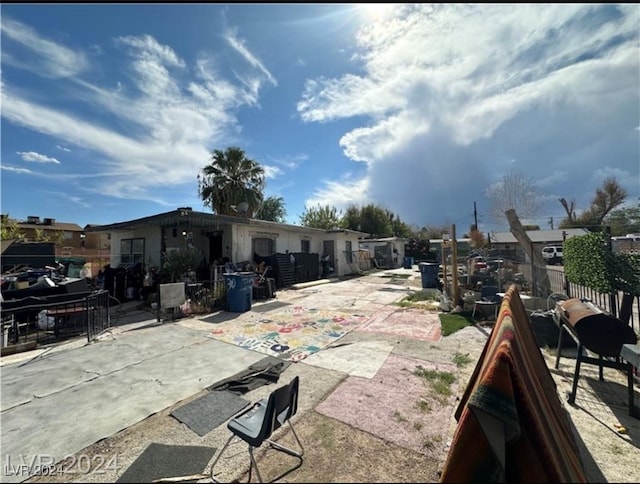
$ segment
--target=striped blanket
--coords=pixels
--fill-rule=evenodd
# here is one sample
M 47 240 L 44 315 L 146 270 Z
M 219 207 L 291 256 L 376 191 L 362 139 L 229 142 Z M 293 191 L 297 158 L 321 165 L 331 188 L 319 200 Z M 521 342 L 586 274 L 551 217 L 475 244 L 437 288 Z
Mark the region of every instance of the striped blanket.
M 569 418 L 560 401 L 555 384 L 539 348 L 515 284 L 509 290 L 503 299 L 498 319 L 485 346 L 455 414 L 457 425 L 441 476 L 442 482 L 586 482 L 581 460 L 572 433 Z

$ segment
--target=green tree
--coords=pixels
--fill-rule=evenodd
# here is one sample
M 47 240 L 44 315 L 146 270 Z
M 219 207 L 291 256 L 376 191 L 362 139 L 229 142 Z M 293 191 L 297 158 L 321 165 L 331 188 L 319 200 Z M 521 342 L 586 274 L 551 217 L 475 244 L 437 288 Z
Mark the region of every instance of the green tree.
M 341 220 L 341 227 L 345 229 L 357 231 L 361 231 L 360 208 L 353 204 L 352 204 L 347 207 L 343 216 Z
M 341 223 L 342 228 L 364 232 L 369 234 L 374 237 L 385 237 L 394 236 L 408 238 L 412 237 L 412 231 L 410 227 L 400 219 L 398 215 L 389 210 L 378 205 L 370 204 L 361 208 L 352 204 L 346 210 Z
M 611 227 L 611 235 L 616 236 L 625 235 L 631 233 L 640 233 L 640 204 L 639 206 L 629 207 L 614 210 L 609 214 L 605 220 L 605 223 Z
M 627 192 L 617 181 L 614 177 L 608 177 L 596 191 L 590 205 L 583 213 L 576 217 L 573 205 L 573 201 L 569 207 L 564 199 L 559 200 L 567 212 L 568 216 L 559 223 L 559 228 L 582 227 L 593 229 L 601 226 L 603 222 L 610 212 L 624 203 L 627 196 Z
M 199 195 L 205 204 L 218 214 L 225 215 L 238 215 L 237 208 L 243 201 L 249 205 L 245 213 L 247 217 L 251 217 L 260 207 L 264 198 L 265 176 L 264 169 L 254 160 L 247 157 L 241 148 L 233 146 L 224 150 L 213 150 L 211 158 L 211 163 L 202 169 L 202 178 L 198 174 L 198 187 Z
M 4 215 L 0 227 L 0 237 L 2 240 L 15 239 L 22 240 L 26 240 L 26 236 L 21 230 L 16 220 L 8 218 L 8 214 L 5 219 Z
M 360 218 L 361 222 L 361 231 L 370 234 L 373 238 L 388 237 L 393 235 L 392 225 L 387 212 L 382 208 L 373 204 L 369 204 L 361 208 Z
M 33 240 L 37 242 L 52 242 L 59 245 L 63 243 L 64 239 L 64 231 L 46 231 L 40 228 L 36 228 L 34 231 Z
M 286 219 L 286 210 L 284 205 L 284 201 L 282 197 L 271 196 L 265 199 L 255 215 L 256 219 L 281 223 L 285 223 Z
M 328 205 L 322 206 L 319 204 L 315 207 L 305 207 L 305 211 L 300 217 L 300 222 L 302 226 L 313 228 L 326 229 L 326 230 L 338 228 L 341 226 L 341 220 L 342 212 Z
M 411 230 L 409 226 L 401 220 L 399 215 L 394 213 L 387 209 L 385 209 L 385 213 L 386 213 L 390 221 L 391 225 L 391 232 L 393 236 L 404 238 L 409 238 L 411 235 Z

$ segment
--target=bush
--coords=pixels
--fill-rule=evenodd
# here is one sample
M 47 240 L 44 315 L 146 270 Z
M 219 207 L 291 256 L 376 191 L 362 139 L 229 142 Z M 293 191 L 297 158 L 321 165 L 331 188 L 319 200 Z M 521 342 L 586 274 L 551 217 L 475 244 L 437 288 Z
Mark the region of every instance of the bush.
M 162 265 L 162 276 L 172 282 L 176 282 L 185 276 L 191 271 L 195 271 L 203 257 L 197 249 L 181 249 L 179 250 L 166 253 Z
M 640 295 L 640 258 L 637 254 L 615 253 L 610 250 L 606 234 L 599 232 L 568 238 L 564 244 L 564 267 L 567 280 L 573 283 L 584 286 L 601 293 L 611 293 L 619 291 L 637 296 Z

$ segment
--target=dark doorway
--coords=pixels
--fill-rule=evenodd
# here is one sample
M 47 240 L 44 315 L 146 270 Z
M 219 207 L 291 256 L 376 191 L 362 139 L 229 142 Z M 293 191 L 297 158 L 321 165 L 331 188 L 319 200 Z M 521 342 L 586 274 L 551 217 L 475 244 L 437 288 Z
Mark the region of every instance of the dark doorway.
M 329 267 L 333 268 L 337 271 L 335 265 L 335 245 L 333 240 L 324 240 L 323 243 L 323 256 L 328 256 L 328 263 Z M 328 277 L 328 273 L 323 276 Z
M 212 263 L 218 259 L 222 259 L 223 255 L 223 238 L 221 233 L 208 233 L 209 243 L 209 263 Z

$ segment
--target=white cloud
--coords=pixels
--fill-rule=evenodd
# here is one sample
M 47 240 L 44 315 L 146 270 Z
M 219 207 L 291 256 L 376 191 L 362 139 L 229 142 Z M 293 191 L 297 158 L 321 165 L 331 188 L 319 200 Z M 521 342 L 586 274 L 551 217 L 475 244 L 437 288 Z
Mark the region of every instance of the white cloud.
M 631 175 L 628 171 L 613 167 L 606 166 L 596 169 L 593 174 L 593 177 L 596 181 L 601 182 L 610 177 L 614 177 L 619 180 L 623 180 L 628 179 Z
M 517 159 L 542 188 L 552 188 L 563 193 L 577 189 L 587 200 L 592 196 L 590 176 L 606 159 L 622 165 L 634 163 L 633 168 L 616 165 L 620 174 L 638 178 L 637 145 L 620 142 L 623 131 L 638 120 L 640 69 L 638 17 L 640 9 L 637 5 L 592 5 L 578 4 L 528 5 L 416 4 L 393 11 L 393 16 L 359 30 L 353 72 L 334 78 L 309 78 L 297 107 L 302 121 L 324 123 L 335 120 L 353 118 L 358 125 L 343 134 L 339 142 L 345 155 L 353 161 L 366 161 L 368 168 L 360 183 L 369 187 L 368 199 L 388 202 L 409 219 L 423 223 L 426 217 L 456 218 L 455 206 L 475 201 L 511 164 L 506 160 Z M 353 182 L 336 182 L 318 198 L 341 203 Z M 451 206 L 441 204 L 444 199 L 452 200 Z M 428 179 L 430 188 L 420 187 Z
M 233 111 L 244 104 L 255 104 L 260 83 L 251 82 L 251 72 L 246 70 L 247 84 L 235 84 L 225 79 L 211 54 L 202 53 L 193 66 L 195 77 L 187 75 L 189 66 L 171 47 L 161 44 L 150 35 L 118 37 L 116 46 L 125 47 L 131 57 L 130 80 L 114 81 L 115 89 L 102 87 L 78 77 L 72 78 L 75 100 L 105 109 L 103 113 L 111 116 L 117 129 L 70 112 L 65 112 L 30 99 L 27 94 L 4 84 L 2 91 L 2 116 L 8 121 L 54 137 L 67 144 L 91 150 L 92 170 L 96 175 L 96 182 L 86 181 L 84 188 L 116 197 L 148 200 L 171 206 L 176 202 L 166 202 L 171 196 L 162 187 L 194 186 L 197 173 L 210 159 L 209 147 L 219 142 L 234 143 L 240 130 Z M 272 78 L 264 66 L 251 61 L 249 69 L 255 71 L 254 79 Z M 244 59 L 251 59 L 250 51 L 242 44 Z
M 560 184 L 561 182 L 565 182 L 570 179 L 570 175 L 568 171 L 558 170 L 554 170 L 549 176 L 540 179 L 535 183 L 537 187 L 542 188 Z
M 267 156 L 270 160 L 290 170 L 295 169 L 302 163 L 308 160 L 308 156 L 304 154 L 299 154 L 297 155 L 292 155 L 281 157 L 276 158 L 271 156 Z
M 48 193 L 58 198 L 63 198 L 67 200 L 73 204 L 73 206 L 78 206 L 88 208 L 92 206 L 87 202 L 83 198 L 76 195 L 71 195 L 65 192 L 55 191 L 46 191 L 45 189 L 44 193 Z
M 153 63 L 158 63 L 178 67 L 185 67 L 185 64 L 169 46 L 162 45 L 149 35 L 143 35 L 141 36 L 125 36 L 116 38 L 116 42 L 133 47 L 131 54 L 135 57 L 141 60 L 147 60 Z
M 30 27 L 20 22 L 11 19 L 4 15 L 0 24 L 1 31 L 9 39 L 21 44 L 29 49 L 35 58 L 17 60 L 15 56 L 3 53 L 3 60 L 17 67 L 27 69 L 45 77 L 57 78 L 73 76 L 85 70 L 88 66 L 85 54 L 56 43 L 45 38 L 40 35 Z M 8 47 L 3 45 L 4 50 Z
M 233 48 L 252 66 L 262 73 L 273 86 L 277 86 L 277 82 L 276 80 L 260 60 L 258 60 L 256 56 L 249 51 L 245 45 L 245 41 L 239 38 L 238 38 L 236 29 L 229 29 L 226 34 L 225 38 L 229 45 Z
M 70 150 L 69 148 L 58 145 L 56 145 L 56 148 L 63 151 L 67 152 L 71 152 L 71 148 Z
M 44 163 L 49 163 L 60 164 L 60 161 L 55 158 L 51 157 L 31 151 L 32 152 L 15 152 L 21 157 L 23 161 L 31 162 Z
M 264 170 L 266 179 L 271 179 L 276 178 L 281 175 L 283 174 L 283 170 L 278 167 L 270 165 L 261 165 Z
M 368 200 L 368 193 L 369 183 L 366 178 L 358 180 L 343 180 L 337 181 L 327 180 L 323 181 L 323 186 L 316 190 L 312 196 L 305 200 L 305 206 L 310 207 L 330 205 L 335 207 L 339 210 L 345 210 L 350 204 L 362 205 L 366 205 Z
M 19 168 L 5 165 L 0 165 L 0 169 L 7 171 L 20 174 L 33 174 L 34 172 L 28 169 L 23 168 Z

